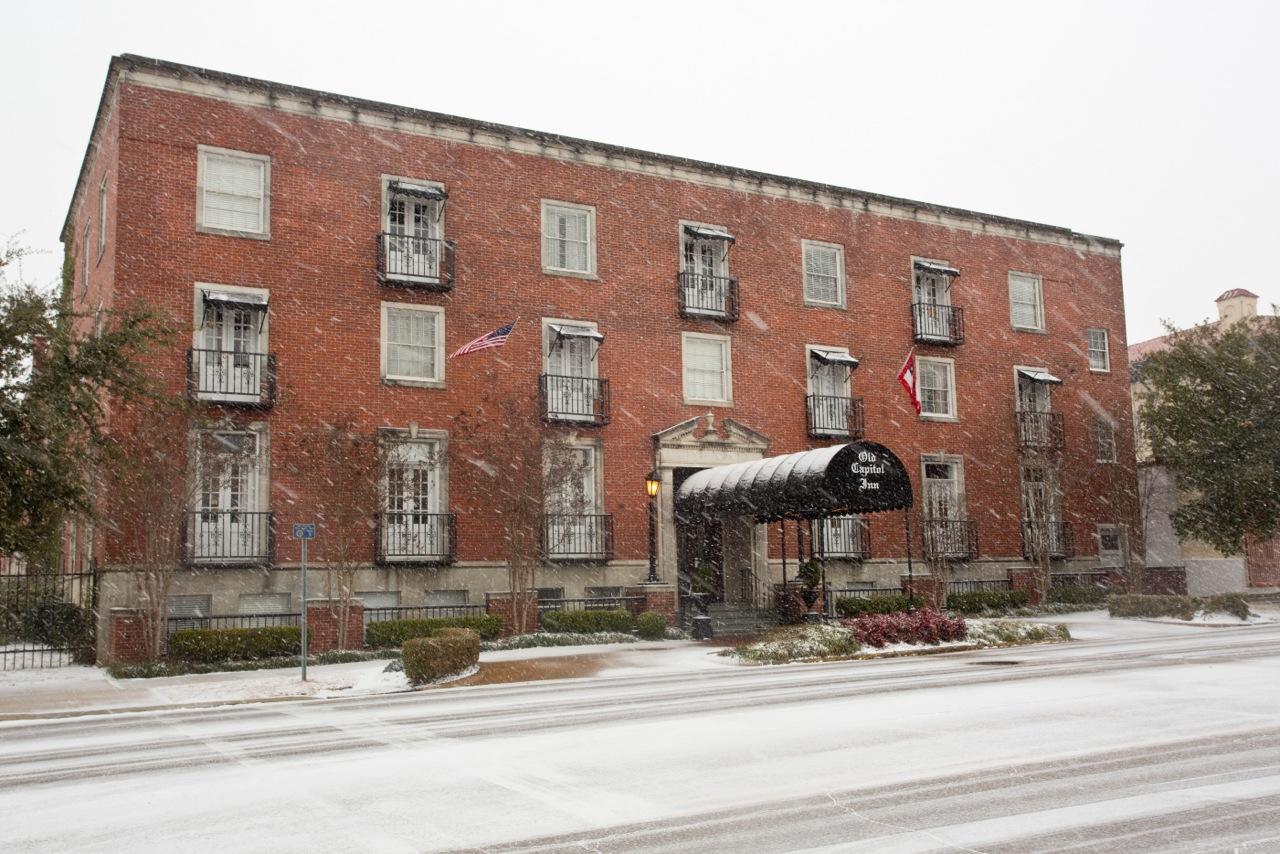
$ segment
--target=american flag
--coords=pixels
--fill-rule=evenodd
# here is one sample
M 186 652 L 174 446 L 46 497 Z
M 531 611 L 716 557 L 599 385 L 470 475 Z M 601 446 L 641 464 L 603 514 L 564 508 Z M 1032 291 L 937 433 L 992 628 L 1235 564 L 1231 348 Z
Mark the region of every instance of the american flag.
M 464 345 L 452 354 L 451 358 L 480 350 L 504 345 L 518 321 L 512 322 L 485 334 Z

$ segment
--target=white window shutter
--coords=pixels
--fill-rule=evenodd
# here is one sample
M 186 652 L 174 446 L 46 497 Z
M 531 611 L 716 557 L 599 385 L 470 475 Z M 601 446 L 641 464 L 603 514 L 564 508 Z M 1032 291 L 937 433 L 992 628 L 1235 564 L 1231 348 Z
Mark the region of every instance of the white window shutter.
M 266 165 L 262 160 L 205 152 L 203 222 L 206 226 L 231 230 L 254 232 L 264 231 L 263 214 L 263 198 L 265 194 Z

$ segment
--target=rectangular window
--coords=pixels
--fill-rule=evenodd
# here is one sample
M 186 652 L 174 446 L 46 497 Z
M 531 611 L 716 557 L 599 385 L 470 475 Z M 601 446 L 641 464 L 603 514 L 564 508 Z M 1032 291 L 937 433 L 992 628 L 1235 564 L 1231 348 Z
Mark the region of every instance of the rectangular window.
M 845 307 L 845 293 L 843 259 L 843 251 L 840 246 L 809 241 L 802 241 L 804 274 L 804 296 L 806 303 L 828 306 Z
M 923 515 L 928 520 L 964 520 L 964 494 L 963 463 L 961 458 L 935 455 L 926 455 L 921 458 L 924 488 Z
M 197 230 L 257 236 L 269 235 L 269 201 L 270 157 L 259 155 L 201 147 L 199 153 L 197 216 Z
M 1101 463 L 1113 463 L 1117 461 L 1117 455 L 1115 435 L 1115 425 L 1109 418 L 1101 417 L 1094 417 L 1094 426 L 1095 460 Z
M 1097 328 L 1091 328 L 1087 331 L 1087 346 L 1089 365 L 1090 370 L 1096 372 L 1110 372 L 1109 347 L 1109 338 L 1107 329 Z
M 1124 547 L 1124 533 L 1121 526 L 1112 524 L 1097 524 L 1099 565 L 1106 567 L 1118 567 L 1123 565 Z
M 684 397 L 686 402 L 715 403 L 727 404 L 732 402 L 731 364 L 730 338 L 726 337 L 683 333 L 683 373 Z
M 1016 329 L 1042 331 L 1044 327 L 1042 280 L 1039 275 L 1015 272 L 1010 272 L 1008 276 L 1011 324 Z
M 253 562 L 268 556 L 269 513 L 261 504 L 259 472 L 263 467 L 258 432 L 216 431 L 199 431 L 194 438 L 197 487 L 188 527 L 189 548 L 194 559 L 215 562 Z
M 444 433 L 432 431 L 434 438 L 411 438 L 403 434 L 385 442 L 382 449 L 383 463 L 382 483 L 383 509 L 379 547 L 382 560 L 388 562 L 409 562 L 436 563 L 446 560 L 451 554 L 451 529 L 444 486 L 447 469 L 447 456 L 444 450 Z
M 595 275 L 595 211 L 592 207 L 557 202 L 543 201 L 542 206 L 542 264 L 544 272 L 567 273 L 585 275 Z
M 86 224 L 83 231 L 82 238 L 82 267 L 80 279 L 81 283 L 80 296 L 82 300 L 87 297 L 89 289 L 89 236 L 90 232 L 89 225 Z
M 366 592 L 356 592 L 355 597 L 363 603 L 365 609 L 393 608 L 400 606 L 400 591 L 368 591 Z
M 382 303 L 382 375 L 384 380 L 441 387 L 444 380 L 444 337 L 443 333 L 444 311 L 439 307 L 397 303 Z
M 290 593 L 253 593 L 253 594 L 240 594 L 238 612 L 242 615 L 251 615 L 255 616 L 284 614 L 289 612 L 290 602 Z
M 921 416 L 928 418 L 956 419 L 956 402 L 954 372 L 954 363 L 950 360 L 923 358 L 917 358 L 917 363 L 920 373 Z
M 100 184 L 98 202 L 98 233 L 97 250 L 99 259 L 105 250 L 106 242 L 107 197 L 107 178 L 104 176 Z
M 211 616 L 211 595 L 170 595 L 167 604 L 169 618 L 199 618 Z
M 468 604 L 468 591 L 464 589 L 439 589 L 435 590 L 427 590 L 425 596 L 425 604 L 429 607 L 440 607 L 463 606 Z

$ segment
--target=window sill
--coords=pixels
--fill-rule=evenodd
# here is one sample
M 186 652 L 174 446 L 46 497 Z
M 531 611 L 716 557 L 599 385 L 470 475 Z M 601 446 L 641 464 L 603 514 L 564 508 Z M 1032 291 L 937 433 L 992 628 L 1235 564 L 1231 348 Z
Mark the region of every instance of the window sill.
M 1045 335 L 1048 332 L 1043 328 L 1021 327 L 1015 326 L 1011 326 L 1012 331 L 1025 333 Z
M 959 423 L 959 416 L 939 415 L 921 413 L 919 417 L 921 421 L 937 422 L 944 423 Z
M 254 240 L 269 241 L 271 238 L 270 232 L 256 232 L 227 229 L 213 227 L 197 224 L 196 229 L 196 233 L 220 236 L 235 237 Z
M 433 380 L 391 377 L 382 376 L 382 383 L 387 386 L 398 387 L 407 387 L 436 388 L 441 389 L 445 388 L 445 382 L 442 380 Z
M 592 281 L 599 281 L 599 277 L 596 271 L 580 271 L 543 267 L 542 272 L 544 275 L 582 279 Z
M 727 401 L 723 400 L 694 399 L 685 397 L 682 402 L 686 405 L 695 406 L 705 406 L 725 408 L 732 408 L 734 403 L 730 400 Z
M 805 298 L 803 303 L 806 307 L 819 308 L 842 310 L 847 310 L 847 306 L 846 302 L 831 303 L 818 301 Z
M 1110 374 L 1112 370 L 1108 369 L 1100 369 L 1090 368 L 1089 371 L 1090 373 L 1099 374 Z

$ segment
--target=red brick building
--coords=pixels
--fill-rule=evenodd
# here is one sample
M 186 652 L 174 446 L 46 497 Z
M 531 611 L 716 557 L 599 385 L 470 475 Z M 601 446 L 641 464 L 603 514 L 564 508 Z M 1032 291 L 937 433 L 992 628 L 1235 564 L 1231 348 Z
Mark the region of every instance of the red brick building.
M 333 487 L 307 479 L 290 434 L 346 419 L 393 451 L 371 474 L 383 496 L 357 585 L 369 604 L 478 604 L 506 587 L 501 529 L 484 509 L 496 483 L 489 463 L 457 452 L 456 419 L 488 395 L 524 401 L 570 446 L 583 474 L 547 497 L 546 560 L 535 581 L 545 596 L 612 595 L 647 576 L 646 474 L 659 470 L 658 571 L 665 584 L 697 560 L 711 561 L 724 599 L 752 603 L 781 575 L 780 529 L 737 520 L 678 536 L 670 497 L 691 470 L 818 447 L 862 435 L 891 447 L 909 466 L 918 496 L 914 546 L 950 560 L 959 578 L 1001 579 L 1024 565 L 1023 524 L 1027 502 L 1051 505 L 1053 551 L 1064 567 L 1085 569 L 1116 560 L 1120 531 L 1135 522 L 1135 480 L 1119 242 L 1061 228 L 367 101 L 137 57 L 114 58 L 62 237 L 77 263 L 76 304 L 90 312 L 141 299 L 184 329 L 181 344 L 154 356 L 151 367 L 175 394 L 191 394 L 216 428 L 193 440 L 186 545 L 193 570 L 174 581 L 175 613 L 296 610 L 298 549 L 288 534 Z M 900 517 L 829 523 L 811 536 L 832 583 L 897 586 L 907 555 Z M 127 532 L 98 527 L 91 558 L 104 569 L 127 569 Z M 519 319 L 506 346 L 448 359 L 460 345 Z M 918 417 L 896 377 L 914 347 L 925 409 Z M 106 599 L 127 605 L 125 584 Z M 312 557 L 326 560 L 323 534 Z

